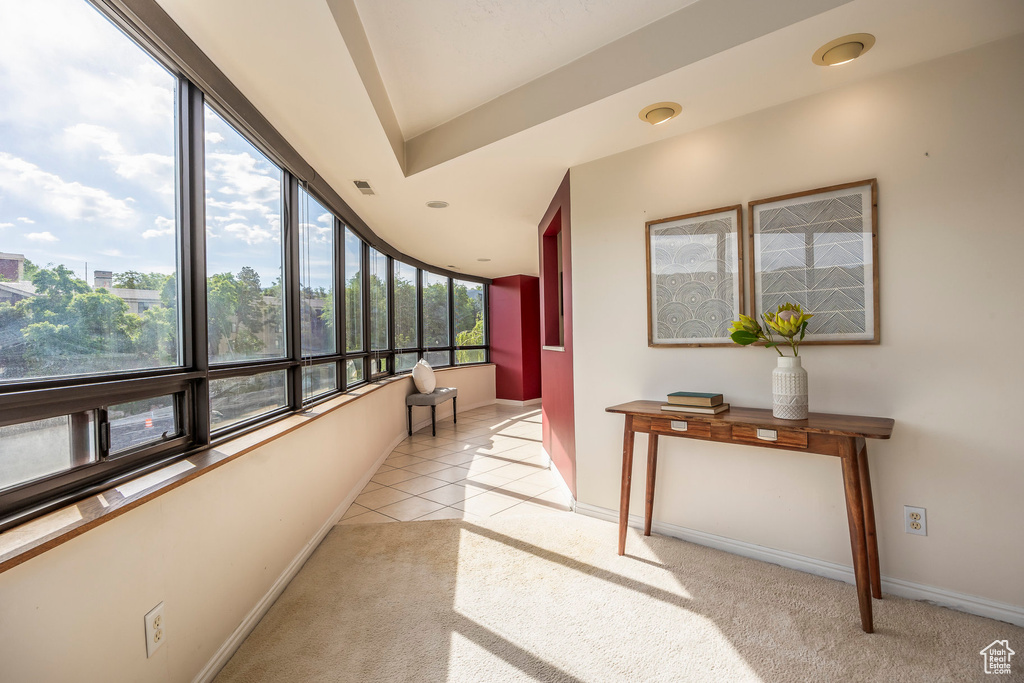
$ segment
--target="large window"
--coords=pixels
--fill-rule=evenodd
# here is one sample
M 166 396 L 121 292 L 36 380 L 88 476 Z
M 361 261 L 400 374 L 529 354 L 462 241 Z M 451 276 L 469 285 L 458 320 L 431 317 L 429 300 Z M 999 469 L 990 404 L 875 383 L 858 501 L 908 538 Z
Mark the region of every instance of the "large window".
M 345 231 L 345 299 L 346 346 L 348 352 L 359 352 L 365 349 L 363 338 L 363 313 L 364 309 L 362 293 L 362 270 L 363 242 L 346 226 Z
M 419 347 L 418 338 L 417 269 L 414 267 L 394 260 L 393 290 L 394 294 L 394 349 L 413 349 Z
M 284 300 L 282 242 L 282 210 L 283 172 L 208 106 L 205 117 L 205 134 L 208 343 L 211 363 L 284 357 L 286 353 L 284 326 Z
M 487 352 L 482 348 L 485 344 L 484 297 L 484 287 L 482 283 L 457 280 L 453 280 L 454 324 L 456 355 L 456 363 L 461 364 L 484 362 Z
M 83 0 L 35 0 L 0 4 L 0 383 L 28 379 L 177 366 L 180 362 L 177 307 L 175 120 L 176 78 Z
M 286 371 L 273 371 L 271 372 L 213 380 L 210 389 L 210 401 L 212 420 L 212 429 L 221 430 L 231 425 L 254 418 L 284 407 L 288 404 Z
M 335 220 L 333 215 L 303 189 L 298 188 L 299 202 L 298 206 L 300 230 L 299 239 L 300 263 L 301 312 L 302 320 L 301 334 L 302 356 L 311 356 L 334 354 L 336 347 L 334 288 L 334 246 Z
M 88 464 L 95 461 L 95 442 L 92 413 L 80 413 L 0 427 L 0 490 L 66 470 L 78 465 Z
M 429 348 L 449 346 L 450 334 L 449 303 L 449 278 L 429 272 L 423 272 L 423 304 L 424 346 Z
M 207 96 L 184 75 L 196 69 L 127 36 L 161 35 L 159 27 L 121 29 L 124 15 L 96 0 L 99 11 L 86 0 L 0 0 L 0 529 L 58 506 L 96 486 L 109 486 L 382 375 L 410 370 L 421 357 L 436 366 L 486 361 L 486 286 L 420 268 L 365 231 L 357 217 L 314 177 L 308 184 L 284 166 L 295 150 L 270 148 L 257 123 L 233 117 L 240 108 Z
M 369 261 L 369 301 L 370 309 L 371 351 L 387 350 L 389 346 L 388 283 L 388 259 L 386 255 L 371 247 Z

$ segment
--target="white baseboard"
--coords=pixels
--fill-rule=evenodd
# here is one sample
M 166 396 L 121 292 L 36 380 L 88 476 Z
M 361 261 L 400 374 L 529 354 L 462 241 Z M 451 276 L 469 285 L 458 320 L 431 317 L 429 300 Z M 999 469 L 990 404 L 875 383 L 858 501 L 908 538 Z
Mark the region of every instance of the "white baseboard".
M 561 493 L 568 499 L 570 507 L 573 511 L 576 511 L 577 502 L 561 473 L 555 465 L 548 452 L 541 446 L 542 453 L 546 459 L 548 469 L 553 472 L 558 483 L 558 487 Z
M 289 564 L 268 590 L 193 680 L 193 683 L 208 683 L 213 680 L 272 606 L 323 539 L 340 519 L 352 503 L 396 446 L 408 437 L 403 430 L 384 451 L 323 524 Z M 425 423 L 429 425 L 429 418 Z
M 541 398 L 527 400 L 523 401 L 504 399 L 495 399 L 495 404 L 519 407 L 523 407 L 541 404 L 542 400 Z
M 855 580 L 852 566 L 835 563 L 728 538 L 654 520 L 652 524 L 652 531 L 663 535 L 714 548 L 742 556 L 853 584 Z M 915 582 L 882 576 L 882 591 L 893 595 L 926 602 L 1024 627 L 1024 607 L 999 602 L 980 597 Z M 618 511 L 577 501 L 575 505 L 576 512 L 587 516 L 618 523 Z M 643 529 L 643 518 L 639 515 L 629 515 L 629 526 Z

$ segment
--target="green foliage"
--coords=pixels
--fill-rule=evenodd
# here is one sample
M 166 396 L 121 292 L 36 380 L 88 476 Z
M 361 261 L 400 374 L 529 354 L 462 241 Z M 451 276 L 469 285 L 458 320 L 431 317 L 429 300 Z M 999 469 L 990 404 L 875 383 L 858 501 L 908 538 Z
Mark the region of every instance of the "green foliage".
M 386 282 L 375 274 L 370 274 L 370 290 L 369 295 L 371 335 L 370 333 L 371 350 L 387 349 L 389 347 L 388 332 L 387 303 L 387 289 Z
M 266 345 L 259 335 L 266 329 L 276 332 L 280 329 L 280 298 L 273 305 L 266 302 L 258 273 L 253 268 L 246 266 L 240 270 L 237 277 L 231 273 L 220 273 L 208 277 L 207 288 L 208 344 L 211 359 L 228 360 L 239 358 L 249 358 L 263 351 Z
M 157 273 L 141 273 L 137 271 L 126 271 L 122 273 L 115 273 L 113 277 L 113 286 L 117 288 L 151 290 L 161 291 L 164 287 L 168 280 L 174 279 L 174 276 Z
M 480 316 L 482 307 L 479 300 L 470 296 L 469 290 L 465 284 L 455 282 L 453 295 L 455 308 L 455 323 L 454 327 L 457 332 L 470 330 L 475 326 L 478 316 Z
M 347 351 L 356 352 L 363 350 L 362 321 L 361 275 L 358 271 L 347 281 L 345 289 L 346 344 Z M 333 301 L 330 312 L 333 316 Z M 325 307 L 325 316 L 328 312 Z
M 449 346 L 448 290 L 447 281 L 444 282 L 436 282 L 423 287 L 424 346 L 428 347 Z
M 126 301 L 102 288 L 94 290 L 64 265 L 40 267 L 26 260 L 25 273 L 34 285 L 37 294 L 12 304 L 0 302 L 0 365 L 12 377 L 75 374 L 173 365 L 179 362 L 178 284 L 175 276 L 126 270 L 113 276 L 116 288 L 158 291 L 160 302 L 135 315 Z M 369 349 L 404 348 L 484 345 L 482 301 L 474 288 L 455 282 L 450 298 L 446 279 L 423 287 L 422 297 L 423 339 L 417 340 L 418 321 L 415 279 L 398 279 L 394 284 L 394 330 L 387 330 L 387 282 L 373 274 L 369 279 L 370 335 L 364 339 L 361 273 L 356 272 L 345 285 L 346 350 L 353 352 Z M 227 272 L 210 275 L 206 283 L 209 353 L 214 362 L 254 357 L 265 352 L 267 332 L 279 332 L 283 326 L 281 278 L 265 289 L 254 268 L 244 267 L 236 273 Z M 304 287 L 302 293 L 303 331 L 317 327 L 316 335 L 334 335 L 337 297 L 325 287 Z M 316 315 L 310 299 L 323 299 L 323 309 Z M 465 358 L 478 359 L 478 351 L 466 351 Z M 449 340 L 451 315 L 456 337 Z
M 482 305 L 482 287 L 478 286 L 471 288 L 464 283 L 456 283 L 453 294 L 455 302 L 455 324 L 456 336 L 455 347 L 480 346 L 484 345 L 484 323 Z M 482 361 L 486 358 L 486 354 L 480 350 L 456 350 L 456 364 Z
M 471 329 L 460 332 L 456 335 L 456 346 L 482 346 L 484 343 L 484 327 L 482 314 L 478 314 L 475 324 Z
M 397 349 L 418 347 L 417 331 L 416 285 L 414 281 L 396 278 L 394 282 L 394 292 L 395 300 L 394 304 L 395 318 L 394 343 Z
M 133 351 L 133 343 L 138 337 L 141 326 L 141 319 L 130 312 L 126 302 L 102 289 L 96 291 L 75 295 L 66 310 L 66 323 L 73 333 L 73 340 L 79 353 L 104 354 L 129 353 Z
M 36 288 L 36 295 L 13 304 L 0 304 L 0 364 L 14 377 L 31 377 L 122 370 L 126 368 L 165 366 L 177 362 L 177 293 L 173 278 L 159 275 L 161 295 L 166 307 L 156 306 L 138 315 L 131 312 L 128 303 L 102 288 L 94 290 L 63 265 L 40 268 L 26 261 L 26 270 Z M 156 284 L 155 279 L 144 284 Z

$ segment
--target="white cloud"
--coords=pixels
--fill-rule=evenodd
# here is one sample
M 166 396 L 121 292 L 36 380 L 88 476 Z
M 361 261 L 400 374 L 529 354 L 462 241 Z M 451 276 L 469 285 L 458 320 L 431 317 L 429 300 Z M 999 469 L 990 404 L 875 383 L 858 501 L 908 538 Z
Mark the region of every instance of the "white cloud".
M 60 240 L 48 231 L 36 233 L 30 233 L 25 236 L 28 240 L 42 242 L 56 242 Z
M 139 154 L 129 153 L 124 146 L 118 133 L 108 128 L 93 124 L 79 123 L 65 129 L 66 144 L 72 148 L 87 149 L 94 146 L 103 152 L 99 158 L 111 164 L 118 175 L 129 180 L 136 180 L 163 193 L 173 192 L 173 184 L 166 181 L 174 175 L 174 160 L 173 156 L 148 152 Z
M 39 208 L 70 220 L 102 221 L 106 223 L 126 223 L 134 219 L 135 213 L 128 200 L 114 198 L 107 191 L 85 185 L 76 181 L 68 182 L 57 175 L 43 170 L 34 164 L 4 152 L 0 152 L 0 187 L 26 201 L 36 203 Z
M 12 227 L 15 225 L 12 223 L 0 223 L 0 229 Z
M 142 233 L 143 239 L 149 239 L 164 236 L 173 235 L 175 231 L 175 224 L 173 220 L 165 217 L 157 216 L 154 221 L 156 228 L 147 230 Z
M 220 194 L 245 197 L 250 202 L 262 204 L 279 201 L 281 190 L 280 174 L 263 159 L 259 159 L 248 153 L 229 154 L 225 153 L 207 153 L 208 172 L 223 183 L 217 190 Z
M 155 121 L 169 127 L 173 125 L 174 77 L 117 30 L 88 3 L 77 0 L 51 0 L 47 2 L 4 2 L 0 33 L 0 62 L 5 68 L 2 84 L 5 112 L 17 121 L 32 121 L 58 129 L 71 109 L 81 119 L 114 124 L 119 129 L 150 128 Z
M 205 142 L 212 144 L 216 144 L 224 141 L 224 136 L 219 133 L 210 131 L 205 133 Z
M 233 223 L 224 227 L 224 231 L 245 242 L 250 246 L 261 244 L 265 242 L 278 242 L 278 236 L 265 228 L 258 226 L 253 226 L 243 223 Z
M 36 222 L 35 221 L 29 218 L 25 217 L 18 217 L 16 220 L 23 223 L 28 224 L 33 224 Z
M 316 220 L 321 223 L 333 226 L 333 221 L 334 215 L 327 213 L 322 213 Z
M 207 217 L 209 221 L 219 223 L 229 223 L 229 222 L 245 220 L 245 216 L 241 213 L 237 212 L 226 213 L 228 214 L 215 215 L 211 215 Z M 209 205 L 221 208 L 228 206 L 228 204 L 214 200 L 210 200 Z
M 333 227 L 325 227 L 307 223 L 301 223 L 300 239 L 307 240 L 311 243 L 320 244 L 324 244 L 328 242 L 330 236 L 333 231 Z

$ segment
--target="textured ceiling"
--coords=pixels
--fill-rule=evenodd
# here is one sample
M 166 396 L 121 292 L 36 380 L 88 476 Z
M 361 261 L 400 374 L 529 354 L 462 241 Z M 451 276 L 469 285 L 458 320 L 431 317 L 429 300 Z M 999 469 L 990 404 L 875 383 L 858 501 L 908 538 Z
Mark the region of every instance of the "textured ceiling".
M 517 60 L 504 71 L 499 56 L 509 47 L 482 47 L 492 77 L 470 86 L 481 70 L 456 85 L 443 85 L 436 75 L 415 86 L 428 94 L 450 86 L 460 101 L 450 111 L 473 109 L 406 142 L 394 136 L 367 79 L 366 66 L 409 57 L 378 54 L 358 68 L 330 4 L 354 0 L 310 0 L 288 3 L 272 0 L 159 0 L 166 10 L 284 136 L 378 234 L 399 249 L 430 263 L 488 277 L 537 271 L 537 224 L 567 168 L 583 163 L 1024 31 L 1024 4 L 1018 0 L 832 0 L 700 0 L 607 44 L 608 36 L 622 35 L 618 14 L 590 24 L 577 36 L 573 23 L 561 29 L 569 49 L 542 58 Z M 562 3 L 488 2 L 467 3 L 462 0 L 378 0 L 383 18 L 408 6 L 429 7 L 445 31 L 423 28 L 416 51 L 446 50 L 452 41 L 469 45 L 484 18 L 459 22 L 458 7 L 505 8 L 488 30 L 522 32 L 523 17 L 551 16 L 552 8 L 565 5 L 580 13 L 583 1 Z M 870 32 L 879 39 L 872 51 L 853 63 L 828 70 L 814 65 L 809 58 L 816 48 L 833 38 L 853 32 Z M 648 103 L 664 100 L 680 101 L 684 112 L 675 120 L 655 128 L 640 121 L 636 113 Z M 694 36 L 678 45 L 637 40 L 667 27 Z M 370 179 L 378 196 L 362 197 L 350 182 L 355 179 Z M 424 94 L 421 104 L 436 121 L 443 106 Z M 553 65 L 555 69 L 506 93 L 493 94 Z M 378 75 L 389 95 L 406 87 L 386 80 L 388 65 Z M 434 198 L 451 202 L 447 210 L 428 209 L 423 205 Z M 557 66 L 586 48 L 602 45 L 569 65 Z M 510 45 L 526 45 L 535 37 L 512 36 Z M 387 34 L 387 22 L 359 35 Z M 676 5 L 654 3 L 660 13 Z M 613 13 L 609 2 L 593 6 Z M 407 36 L 411 19 L 401 19 Z

